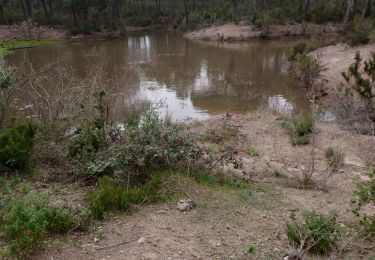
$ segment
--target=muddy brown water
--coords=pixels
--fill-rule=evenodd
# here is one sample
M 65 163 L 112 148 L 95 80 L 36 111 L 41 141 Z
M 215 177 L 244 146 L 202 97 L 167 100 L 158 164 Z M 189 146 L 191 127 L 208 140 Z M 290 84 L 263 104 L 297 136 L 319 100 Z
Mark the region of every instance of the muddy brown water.
M 93 75 L 101 74 L 101 87 L 112 93 L 111 97 L 114 97 L 112 110 L 143 110 L 151 104 L 163 117 L 167 115 L 174 120 L 182 121 L 195 119 L 202 120 L 211 116 L 228 112 L 233 113 L 241 113 L 253 110 L 262 105 L 287 113 L 295 111 L 307 110 L 308 104 L 303 92 L 288 74 L 287 54 L 294 41 L 279 40 L 275 41 L 259 41 L 238 43 L 196 42 L 185 39 L 176 33 L 163 31 L 147 31 L 132 33 L 125 39 L 102 41 L 85 41 L 63 42 L 48 46 L 43 46 L 17 51 L 8 56 L 7 63 L 19 66 L 26 58 L 36 69 L 60 58 L 59 66 L 67 70 L 77 82 L 83 82 Z

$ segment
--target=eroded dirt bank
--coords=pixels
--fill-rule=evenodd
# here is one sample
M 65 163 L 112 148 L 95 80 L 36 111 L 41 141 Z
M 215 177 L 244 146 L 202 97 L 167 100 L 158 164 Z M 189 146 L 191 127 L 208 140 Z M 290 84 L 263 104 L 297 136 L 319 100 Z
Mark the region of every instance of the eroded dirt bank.
M 332 24 L 320 25 L 307 23 L 305 24 L 298 24 L 294 23 L 281 25 L 270 25 L 267 30 L 263 30 L 253 25 L 247 25 L 241 22 L 237 25 L 233 23 L 230 23 L 219 26 L 214 26 L 190 32 L 185 33 L 183 37 L 194 40 L 211 40 L 234 41 L 257 39 L 263 37 L 273 39 L 273 38 L 290 37 L 299 37 L 311 35 L 332 36 L 338 35 L 340 28 Z
M 244 162 L 244 169 L 233 173 L 244 177 L 251 185 L 249 189 L 242 190 L 205 186 L 195 183 L 185 183 L 183 179 L 175 179 L 195 201 L 197 205 L 191 212 L 185 213 L 178 211 L 174 199 L 170 203 L 158 204 L 142 207 L 131 215 L 115 215 L 94 230 L 88 233 L 73 233 L 73 235 L 53 239 L 49 248 L 36 258 L 41 259 L 227 259 L 281 259 L 291 250 L 285 234 L 285 222 L 291 213 L 300 214 L 305 210 L 314 210 L 324 213 L 335 211 L 338 215 L 338 220 L 341 225 L 346 227 L 358 221 L 351 212 L 350 204 L 355 186 L 355 182 L 369 178 L 364 167 L 366 160 L 375 160 L 375 137 L 357 135 L 339 129 L 335 123 L 318 123 L 315 149 L 315 167 L 314 178 L 319 179 L 325 178 L 329 172 L 324 156 L 325 151 L 330 145 L 345 152 L 345 165 L 328 180 L 326 190 L 312 189 L 304 190 L 296 189 L 291 178 L 301 173 L 311 159 L 311 145 L 297 147 L 292 145 L 290 138 L 286 132 L 277 122 L 278 116 L 264 111 L 246 115 L 232 116 L 227 122 L 238 127 L 240 136 L 236 143 Z M 370 259 L 375 254 L 366 243 L 356 241 L 348 244 L 338 259 Z M 202 135 L 214 126 L 222 125 L 223 119 L 218 118 L 207 121 L 191 124 L 191 130 L 198 135 Z M 249 245 L 254 245 L 257 249 L 255 255 L 250 256 L 247 252 Z M 256 148 L 259 152 L 259 156 L 251 156 L 248 152 L 250 148 Z M 279 170 L 281 174 L 276 177 L 275 170 Z M 218 145 L 206 142 L 208 146 Z

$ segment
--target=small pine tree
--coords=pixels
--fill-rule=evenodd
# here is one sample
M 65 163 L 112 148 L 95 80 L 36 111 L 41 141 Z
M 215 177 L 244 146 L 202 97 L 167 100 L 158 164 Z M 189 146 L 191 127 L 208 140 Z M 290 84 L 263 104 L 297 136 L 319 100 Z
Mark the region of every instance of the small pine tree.
M 343 72 L 342 75 L 347 83 L 350 84 L 350 88 L 347 89 L 349 92 L 353 90 L 357 93 L 364 102 L 366 107 L 370 113 L 371 120 L 375 122 L 375 95 L 374 91 L 375 83 L 375 51 L 372 55 L 371 59 L 362 63 L 363 60 L 359 52 L 357 52 L 354 59 L 355 59 L 354 63 L 350 66 L 347 72 Z M 363 65 L 363 71 L 361 69 Z

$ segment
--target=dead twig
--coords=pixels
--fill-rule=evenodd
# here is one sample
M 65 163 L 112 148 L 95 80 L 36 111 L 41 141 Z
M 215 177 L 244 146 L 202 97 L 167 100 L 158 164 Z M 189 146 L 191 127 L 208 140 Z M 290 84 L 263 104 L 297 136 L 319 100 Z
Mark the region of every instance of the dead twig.
M 137 240 L 138 239 L 132 239 L 130 240 L 124 241 L 120 243 L 112 245 L 105 246 L 103 247 L 99 247 L 95 249 L 99 251 L 101 250 L 104 250 L 119 246 L 133 242 Z

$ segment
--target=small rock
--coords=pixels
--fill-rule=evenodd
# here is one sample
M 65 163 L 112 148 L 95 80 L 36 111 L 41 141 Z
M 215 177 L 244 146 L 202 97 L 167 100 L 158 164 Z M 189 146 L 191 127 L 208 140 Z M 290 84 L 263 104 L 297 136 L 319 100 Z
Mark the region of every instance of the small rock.
M 100 240 L 99 239 L 95 237 L 94 239 L 94 243 L 96 243 Z
M 140 237 L 138 240 L 138 244 L 142 244 L 147 240 L 143 237 Z
M 192 210 L 194 206 L 194 204 L 193 200 L 189 199 L 182 199 L 177 202 L 177 209 L 184 212 L 187 212 Z

